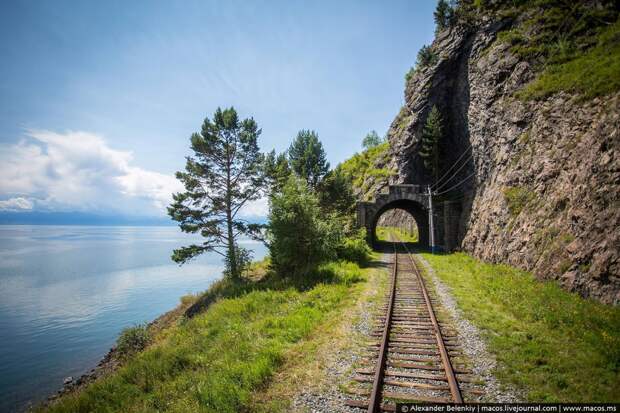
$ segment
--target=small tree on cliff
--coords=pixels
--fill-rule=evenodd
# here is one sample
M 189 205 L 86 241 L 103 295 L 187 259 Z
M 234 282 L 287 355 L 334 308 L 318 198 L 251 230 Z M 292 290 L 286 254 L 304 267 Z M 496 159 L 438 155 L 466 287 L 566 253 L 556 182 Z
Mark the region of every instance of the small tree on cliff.
M 367 134 L 363 140 L 362 145 L 364 149 L 369 149 L 377 146 L 381 144 L 382 140 L 379 136 L 375 130 L 373 130 Z
M 443 133 L 443 128 L 441 115 L 436 106 L 433 106 L 426 120 L 426 122 L 422 132 L 421 145 L 419 153 L 423 161 L 425 166 L 430 172 L 435 182 L 437 181 L 439 170 L 440 143 Z
M 454 1 L 449 2 L 446 0 L 439 0 L 437 4 L 436 9 L 434 12 L 434 18 L 436 25 L 437 31 L 441 30 L 449 26 L 453 23 L 454 17 Z
M 423 45 L 421 49 L 418 51 L 416 63 L 416 68 L 422 68 L 433 65 L 438 62 L 438 57 L 432 50 L 431 46 Z
M 200 132 L 191 135 L 191 145 L 194 155 L 187 157 L 185 172 L 177 172 L 176 177 L 185 185 L 185 191 L 173 195 L 173 202 L 168 208 L 168 214 L 178 222 L 182 231 L 188 233 L 198 233 L 204 237 L 203 242 L 175 249 L 171 258 L 176 262 L 182 264 L 205 252 L 213 251 L 223 256 L 226 264 L 226 274 L 233 278 L 238 278 L 249 258 L 248 251 L 238 246 L 237 239 L 242 235 L 253 235 L 258 228 L 237 217 L 239 212 L 246 203 L 260 198 L 263 181 L 263 158 L 258 149 L 257 139 L 261 132 L 255 121 L 251 118 L 240 121 L 233 107 L 223 110 L 218 108 L 214 114 L 213 119 L 205 118 Z
M 289 148 L 288 153 L 290 166 L 297 176 L 305 180 L 312 189 L 315 189 L 322 178 L 326 175 L 329 170 L 329 164 L 327 161 L 325 152 L 316 132 L 308 130 L 301 130 Z

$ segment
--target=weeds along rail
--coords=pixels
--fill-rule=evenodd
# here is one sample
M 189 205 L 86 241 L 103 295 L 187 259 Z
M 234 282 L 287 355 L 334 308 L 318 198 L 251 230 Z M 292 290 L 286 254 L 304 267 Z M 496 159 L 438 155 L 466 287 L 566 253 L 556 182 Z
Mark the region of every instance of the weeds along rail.
M 357 383 L 347 390 L 353 397 L 345 402 L 348 406 L 372 412 L 395 411 L 395 402 L 417 402 L 462 403 L 461 383 L 473 381 L 469 376 L 471 371 L 454 363 L 453 358 L 462 354 L 455 332 L 448 326 L 437 320 L 432 301 L 415 261 L 403 242 L 394 242 L 394 249 L 391 279 L 386 302 L 380 309 L 371 333 L 372 340 L 368 345 L 363 367 L 357 370 L 353 380 Z

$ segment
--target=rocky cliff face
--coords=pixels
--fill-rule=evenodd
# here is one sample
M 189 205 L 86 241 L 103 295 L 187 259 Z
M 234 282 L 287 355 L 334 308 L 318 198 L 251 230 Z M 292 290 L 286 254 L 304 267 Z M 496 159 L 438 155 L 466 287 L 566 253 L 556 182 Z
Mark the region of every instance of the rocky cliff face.
M 405 86 L 406 103 L 392 124 L 388 134 L 391 146 L 391 167 L 398 171 L 392 183 L 434 184 L 418 155 L 422 129 L 432 106 L 437 105 L 444 117 L 444 139 L 441 146 L 442 172 L 449 172 L 435 185 L 438 204 L 450 200 L 460 202 L 461 210 L 458 243 L 462 249 L 483 260 L 506 263 L 531 271 L 540 279 L 554 279 L 567 289 L 607 303 L 620 304 L 620 104 L 620 93 L 612 93 L 595 99 L 583 100 L 562 92 L 537 101 L 520 99 L 514 95 L 536 76 L 537 72 L 529 62 L 511 53 L 509 44 L 498 39 L 497 34 L 515 21 L 490 18 L 481 18 L 475 28 L 456 26 L 438 33 L 432 47 L 439 59 L 434 65 L 416 70 Z

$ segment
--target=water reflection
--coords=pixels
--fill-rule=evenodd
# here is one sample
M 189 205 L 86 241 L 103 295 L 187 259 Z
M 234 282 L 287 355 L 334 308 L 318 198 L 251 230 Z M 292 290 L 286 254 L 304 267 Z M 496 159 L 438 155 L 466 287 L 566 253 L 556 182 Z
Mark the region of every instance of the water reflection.
M 0 226 L 0 393 L 0 411 L 10 411 L 24 404 L 32 395 L 43 397 L 58 388 L 66 376 L 80 374 L 92 367 L 113 343 L 119 331 L 126 326 L 150 320 L 175 306 L 181 295 L 206 289 L 222 273 L 219 255 L 206 255 L 183 267 L 170 263 L 171 250 L 193 240 L 173 227 L 94 227 L 40 226 Z M 262 244 L 247 242 L 245 246 L 254 250 L 256 259 L 265 255 Z

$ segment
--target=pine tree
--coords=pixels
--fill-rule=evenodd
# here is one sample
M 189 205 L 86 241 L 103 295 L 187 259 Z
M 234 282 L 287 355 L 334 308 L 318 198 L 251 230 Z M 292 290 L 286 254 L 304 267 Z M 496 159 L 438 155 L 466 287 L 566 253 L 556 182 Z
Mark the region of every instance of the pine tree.
M 182 264 L 205 252 L 212 251 L 224 256 L 226 265 L 226 274 L 234 278 L 239 278 L 249 258 L 247 252 L 238 245 L 237 240 L 241 235 L 254 235 L 258 228 L 237 217 L 243 205 L 260 197 L 264 183 L 263 170 L 263 157 L 258 150 L 257 139 L 261 132 L 255 121 L 251 118 L 240 121 L 233 107 L 224 110 L 217 108 L 212 120 L 205 118 L 200 132 L 191 135 L 191 145 L 194 155 L 187 157 L 185 172 L 176 172 L 176 177 L 185 185 L 185 191 L 173 195 L 173 202 L 168 208 L 168 214 L 177 221 L 183 232 L 200 234 L 204 238 L 203 242 L 175 249 L 171 258 L 176 262 Z
M 321 180 L 329 170 L 329 164 L 327 161 L 325 152 L 316 132 L 308 130 L 301 130 L 289 148 L 288 153 L 290 166 L 297 176 L 305 180 L 312 189 L 315 189 Z
M 423 68 L 427 66 L 431 66 L 435 64 L 438 60 L 438 56 L 432 50 L 431 46 L 423 45 L 421 49 L 418 51 L 416 63 L 416 68 Z
M 439 170 L 440 142 L 442 138 L 443 132 L 442 118 L 440 113 L 436 106 L 433 106 L 426 120 L 426 122 L 422 132 L 421 142 L 419 154 L 423 160 L 425 167 L 430 171 L 434 181 L 437 181 Z
M 268 185 L 271 192 L 279 192 L 288 180 L 292 172 L 285 152 L 276 155 L 275 150 L 273 150 L 266 154 L 264 164 L 265 177 Z
M 382 140 L 379 136 L 376 131 L 373 130 L 367 134 L 363 140 L 362 145 L 364 149 L 369 149 L 377 146 L 381 144 Z
M 446 0 L 439 0 L 437 4 L 436 9 L 434 12 L 434 19 L 438 30 L 441 30 L 451 25 L 454 17 L 454 10 L 452 5 Z

